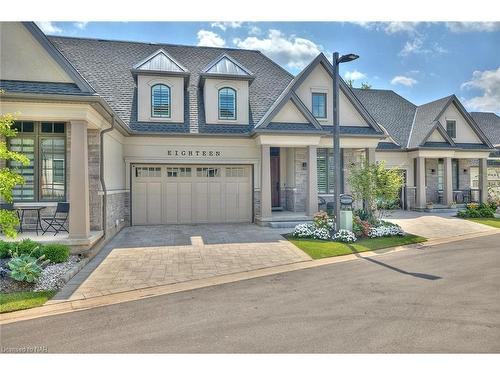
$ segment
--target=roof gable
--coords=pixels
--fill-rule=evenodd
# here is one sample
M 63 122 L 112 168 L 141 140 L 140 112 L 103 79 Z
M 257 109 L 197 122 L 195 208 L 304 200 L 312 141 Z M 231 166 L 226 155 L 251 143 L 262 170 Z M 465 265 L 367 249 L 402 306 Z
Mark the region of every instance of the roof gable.
M 150 55 L 135 65 L 134 65 L 133 69 L 137 70 L 152 71 L 171 72 L 184 73 L 188 70 L 184 67 L 163 49 L 159 49 L 159 50 Z
M 450 137 L 439 121 L 436 121 L 431 129 L 425 137 L 421 143 L 421 145 L 423 145 L 428 142 L 434 143 L 437 142 L 441 143 L 444 142 L 448 144 L 453 147 L 455 146 L 455 142 Z
M 224 53 L 215 60 L 208 64 L 206 68 L 201 72 L 203 73 L 221 75 L 249 76 L 252 75 L 251 71 L 238 62 L 233 58 L 226 53 Z

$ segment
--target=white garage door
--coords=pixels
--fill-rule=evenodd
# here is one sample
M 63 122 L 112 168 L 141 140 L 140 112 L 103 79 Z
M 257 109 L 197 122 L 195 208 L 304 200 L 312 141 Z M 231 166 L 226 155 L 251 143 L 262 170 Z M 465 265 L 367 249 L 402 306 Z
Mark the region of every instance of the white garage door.
M 161 224 L 231 223 L 246 222 L 251 222 L 252 210 L 252 184 L 251 167 L 243 165 L 214 166 L 206 165 L 135 165 L 132 169 L 132 219 L 134 225 Z

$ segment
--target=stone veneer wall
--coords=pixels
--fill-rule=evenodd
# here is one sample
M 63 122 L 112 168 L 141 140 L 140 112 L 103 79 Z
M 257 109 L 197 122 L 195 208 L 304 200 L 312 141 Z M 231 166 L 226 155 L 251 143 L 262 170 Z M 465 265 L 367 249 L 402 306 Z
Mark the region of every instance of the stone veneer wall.
M 470 178 L 471 170 L 470 171 L 471 163 L 472 159 L 459 159 L 459 189 L 461 190 L 470 189 L 471 187 L 471 176 Z
M 295 148 L 295 158 L 294 162 L 295 170 L 295 188 L 288 191 L 291 195 L 290 199 L 292 200 L 291 205 L 292 209 L 288 209 L 294 212 L 302 212 L 306 210 L 306 202 L 308 185 L 307 174 L 307 170 L 303 168 L 302 164 L 307 162 L 307 148 Z
M 261 193 L 260 189 L 254 189 L 253 199 L 254 215 L 254 219 L 261 216 Z
M 120 191 L 118 192 L 108 192 L 107 196 L 106 205 L 106 232 L 107 237 L 111 236 L 118 232 L 122 227 L 130 225 L 130 191 Z
M 87 138 L 88 146 L 88 163 L 89 185 L 89 202 L 90 230 L 103 230 L 102 221 L 102 195 L 98 193 L 101 189 L 100 176 L 100 138 L 99 131 L 95 129 L 88 129 L 88 134 Z
M 437 204 L 438 200 L 438 159 L 426 159 L 426 163 L 425 167 L 426 171 L 426 198 L 427 202 L 431 201 Z M 471 159 L 459 159 L 459 166 L 458 170 L 459 176 L 459 190 L 465 190 L 470 189 L 470 169 Z M 434 173 L 430 172 L 434 168 Z M 464 174 L 464 170 L 466 171 Z

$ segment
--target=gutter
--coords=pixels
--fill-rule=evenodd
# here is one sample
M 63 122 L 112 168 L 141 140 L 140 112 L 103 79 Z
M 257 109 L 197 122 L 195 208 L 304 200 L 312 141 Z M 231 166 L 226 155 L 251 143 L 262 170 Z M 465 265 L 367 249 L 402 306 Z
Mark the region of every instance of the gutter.
M 104 176 L 104 144 L 103 142 L 105 134 L 115 129 L 115 119 L 114 114 L 111 114 L 111 127 L 105 129 L 100 132 L 100 161 L 99 165 L 100 171 L 100 180 L 101 188 L 103 193 L 102 206 L 102 221 L 103 237 L 105 238 L 106 234 L 107 220 L 107 191 Z

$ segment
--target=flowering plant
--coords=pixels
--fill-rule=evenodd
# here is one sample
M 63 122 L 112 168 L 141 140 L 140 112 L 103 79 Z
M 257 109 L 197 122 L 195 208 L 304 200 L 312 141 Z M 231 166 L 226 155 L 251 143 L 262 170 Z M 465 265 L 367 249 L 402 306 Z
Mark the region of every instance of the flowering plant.
M 334 220 L 329 217 L 327 212 L 323 211 L 320 211 L 315 214 L 313 218 L 313 222 L 316 228 L 323 228 L 332 229 L 334 225 L 333 221 Z
M 381 225 L 383 226 L 373 227 L 371 228 L 368 234 L 369 237 L 374 238 L 388 236 L 395 236 L 399 235 L 401 236 L 405 234 L 401 227 L 397 225 Z
M 350 231 L 343 229 L 341 229 L 333 235 L 332 239 L 336 241 L 347 243 L 355 242 L 357 239 L 354 233 Z

